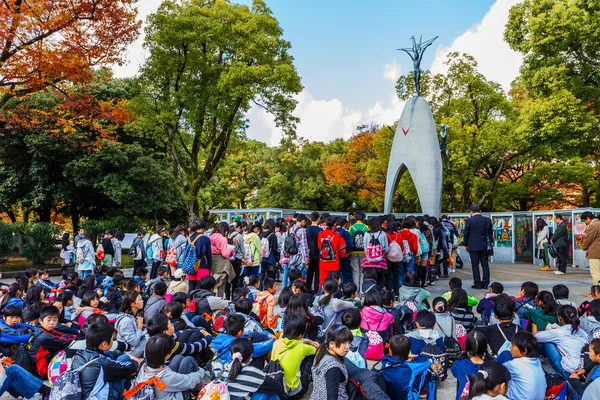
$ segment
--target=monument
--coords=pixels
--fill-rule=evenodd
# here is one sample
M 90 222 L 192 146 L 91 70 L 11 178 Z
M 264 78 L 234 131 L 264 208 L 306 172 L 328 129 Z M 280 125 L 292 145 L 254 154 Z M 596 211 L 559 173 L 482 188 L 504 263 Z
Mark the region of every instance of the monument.
M 408 170 L 415 185 L 423 213 L 439 217 L 441 210 L 442 180 L 442 161 L 439 142 L 437 136 L 437 128 L 429 105 L 426 100 L 420 97 L 420 65 L 424 52 L 438 37 L 422 42 L 422 36 L 418 43 L 413 35 L 412 40 L 412 48 L 398 49 L 405 52 L 413 59 L 416 96 L 408 100 L 401 114 L 395 133 L 389 162 L 386 182 L 384 212 L 387 214 L 391 213 L 395 193 L 401 176 Z

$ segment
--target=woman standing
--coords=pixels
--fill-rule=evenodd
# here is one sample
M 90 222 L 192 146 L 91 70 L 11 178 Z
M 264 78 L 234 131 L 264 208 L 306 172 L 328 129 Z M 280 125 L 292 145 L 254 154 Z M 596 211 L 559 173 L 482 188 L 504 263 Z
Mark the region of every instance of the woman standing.
M 204 221 L 200 220 L 192 223 L 189 228 L 190 234 L 189 243 L 192 243 L 195 247 L 197 257 L 200 262 L 199 266 L 195 274 L 189 274 L 187 275 L 189 283 L 189 289 L 188 293 L 190 293 L 198 288 L 198 282 L 204 277 L 210 275 L 212 260 L 211 245 L 209 237 L 205 236 L 207 226 Z M 178 256 L 178 263 L 182 261 Z
M 181 225 L 177 225 L 173 231 L 170 238 L 169 245 L 169 249 L 175 249 L 176 255 L 175 259 L 176 263 L 174 266 L 170 264 L 171 276 L 173 276 L 177 268 L 179 268 L 182 261 L 182 257 L 184 248 L 187 243 L 186 233 L 185 228 Z
M 118 231 L 112 239 L 112 243 L 114 250 L 113 267 L 119 268 L 121 266 L 122 258 L 122 242 L 125 236 L 124 232 L 122 231 Z
M 421 259 L 420 264 L 417 270 L 421 285 L 424 288 L 428 286 L 426 284 L 427 280 L 427 271 L 430 264 L 430 260 L 434 259 L 435 250 L 433 250 L 433 234 L 431 230 L 427 225 L 422 217 L 418 217 L 418 227 L 420 231 L 425 237 L 429 250 L 428 252 L 421 254 Z
M 277 235 L 278 235 L 275 231 L 275 223 L 273 219 L 267 219 L 260 234 L 261 242 L 263 249 L 263 255 L 261 262 L 260 278 L 261 286 L 265 278 L 275 278 L 275 269 L 280 257 Z M 266 246 L 262 243 L 266 240 Z M 267 253 L 269 253 L 267 257 L 263 256 Z
M 549 271 L 551 270 L 548 250 L 549 246 L 549 235 L 550 237 L 549 229 L 546 222 L 545 218 L 538 218 L 536 222 L 536 248 L 538 252 L 542 253 L 542 257 L 537 257 L 543 260 L 543 266 L 539 269 L 542 271 Z
M 61 246 L 61 254 L 60 252 L 62 271 L 71 266 L 73 262 L 73 256 L 75 253 L 75 249 L 71 243 L 69 239 L 70 237 L 69 233 L 64 233 L 62 237 Z
M 223 296 L 223 288 L 220 287 L 236 277 L 230 258 L 232 254 L 228 241 L 229 227 L 228 223 L 224 222 L 220 222 L 215 228 L 215 230 L 209 237 L 211 248 L 212 256 L 211 273 L 217 282 L 217 288 L 219 288 L 219 295 Z
M 388 272 L 385 255 L 388 251 L 388 242 L 386 234 L 383 231 L 381 221 L 377 218 L 371 218 L 367 223 L 369 231 L 364 234 L 364 246 L 365 256 L 361 263 L 362 269 L 369 268 L 377 269 L 377 281 L 382 287 L 386 286 Z
M 76 255 L 78 264 L 76 269 L 79 273 L 81 279 L 85 279 L 93 270 L 96 266 L 96 255 L 93 244 L 92 245 L 93 236 L 91 233 L 87 233 L 83 239 L 78 242 Z
M 226 286 L 226 293 L 233 293 L 237 288 L 242 286 L 241 276 L 242 272 L 242 261 L 245 255 L 243 231 L 242 228 L 242 223 L 239 221 L 235 221 L 231 226 L 230 232 L 228 237 L 230 244 L 234 246 L 234 258 L 232 261 L 232 266 L 237 277 L 231 281 L 231 283 Z

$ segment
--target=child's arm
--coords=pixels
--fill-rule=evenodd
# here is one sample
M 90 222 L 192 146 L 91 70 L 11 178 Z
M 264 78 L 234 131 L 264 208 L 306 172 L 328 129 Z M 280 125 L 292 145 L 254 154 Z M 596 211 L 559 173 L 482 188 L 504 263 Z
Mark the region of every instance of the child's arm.
M 273 346 L 273 344 L 275 340 L 272 338 L 262 342 L 254 343 L 254 351 L 252 355 L 253 358 L 257 358 L 262 356 L 265 355 L 270 352 Z
M 274 309 L 276 305 L 276 302 L 274 296 L 270 296 L 269 300 L 267 300 L 267 321 L 268 327 L 274 326 L 274 322 L 276 318 L 274 313 Z
M 178 354 L 185 356 L 191 355 L 195 355 L 199 353 L 203 350 L 208 347 L 208 346 L 212 340 L 212 336 L 208 336 L 198 341 L 191 343 L 184 343 L 176 342 L 173 349 L 171 353 L 171 357 L 172 357 Z
M 175 393 L 189 391 L 197 387 L 201 382 L 205 373 L 204 369 L 199 369 L 199 371 L 184 375 L 173 372 L 170 372 L 171 377 L 170 381 L 172 382 L 162 391 L 165 392 Z
M 113 360 L 107 357 L 103 357 L 101 364 L 103 368 L 105 381 L 109 382 L 131 377 L 138 369 L 138 363 L 131 359 L 127 362 Z
M 538 342 L 543 343 L 550 343 L 559 344 L 563 336 L 560 334 L 562 331 L 558 329 L 551 329 L 553 330 L 544 331 L 540 331 L 538 332 L 534 335 Z

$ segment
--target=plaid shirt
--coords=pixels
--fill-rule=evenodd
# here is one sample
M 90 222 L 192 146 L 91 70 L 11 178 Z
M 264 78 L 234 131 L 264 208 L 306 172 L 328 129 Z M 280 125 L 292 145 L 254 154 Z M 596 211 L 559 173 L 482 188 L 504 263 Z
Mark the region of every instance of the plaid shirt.
M 286 235 L 291 233 L 295 235 L 298 246 L 299 253 L 302 257 L 304 264 L 308 264 L 309 260 L 309 253 L 306 229 L 301 227 L 298 223 L 292 228 L 290 229 Z M 280 262 L 282 266 L 290 263 L 290 255 L 286 253 L 282 250 L 282 256 Z

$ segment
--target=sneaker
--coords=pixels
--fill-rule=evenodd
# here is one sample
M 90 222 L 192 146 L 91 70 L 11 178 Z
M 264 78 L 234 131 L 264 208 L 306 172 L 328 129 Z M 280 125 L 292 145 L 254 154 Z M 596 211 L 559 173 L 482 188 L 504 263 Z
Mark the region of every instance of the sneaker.
M 559 275 L 565 275 L 565 272 L 559 271 L 554 271 L 554 274 Z
M 551 267 L 547 265 L 546 265 L 542 267 L 541 266 L 540 271 L 551 271 Z
M 430 286 L 435 286 L 435 282 L 431 281 L 429 283 Z

